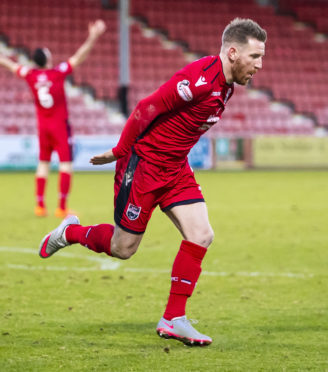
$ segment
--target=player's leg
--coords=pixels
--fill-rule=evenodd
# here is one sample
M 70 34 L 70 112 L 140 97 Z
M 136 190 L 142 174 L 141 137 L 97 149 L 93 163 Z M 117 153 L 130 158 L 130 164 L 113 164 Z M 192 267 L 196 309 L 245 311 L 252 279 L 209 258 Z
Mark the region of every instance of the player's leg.
M 207 248 L 212 242 L 214 237 L 214 233 L 209 221 L 207 207 L 205 202 L 191 203 L 193 204 L 180 205 L 176 206 L 171 209 L 166 211 L 166 215 L 171 219 L 182 235 L 184 239 L 191 242 Z
M 55 212 L 55 216 L 59 218 L 63 218 L 69 214 L 69 211 L 67 207 L 67 202 L 72 182 L 72 174 L 73 166 L 72 168 L 73 154 L 71 128 L 68 121 L 61 125 L 59 129 L 52 133 L 52 137 L 55 144 L 54 147 L 58 154 L 60 162 L 59 166 L 58 191 L 58 205 Z
M 172 268 L 170 293 L 165 312 L 157 327 L 157 331 L 160 336 L 167 338 L 175 338 L 191 345 L 207 345 L 212 342 L 211 338 L 196 331 L 188 321 L 185 315 L 185 311 L 187 300 L 192 294 L 201 272 L 201 263 L 213 238 L 213 232 L 208 220 L 207 208 L 205 202 L 193 203 L 195 204 L 175 206 L 166 213 L 178 228 L 184 238 L 181 244 Z
M 115 227 L 113 236 L 111 242 L 111 255 L 118 258 L 123 259 L 127 259 L 131 257 L 137 250 L 143 237 L 143 234 L 136 234 L 130 233 L 124 230 L 116 225 Z
M 76 216 L 69 216 L 52 232 L 44 237 L 40 245 L 40 256 L 46 258 L 50 256 L 61 248 L 71 244 L 78 243 L 98 253 L 103 253 L 122 259 L 126 259 L 132 256 L 136 251 L 140 243 L 147 224 L 153 209 L 153 205 L 140 204 L 140 200 L 152 202 L 152 197 L 148 198 L 140 193 L 134 186 L 139 185 L 142 179 L 143 171 L 138 167 L 139 159 L 135 154 L 131 155 L 117 161 L 115 177 L 115 218 L 116 226 L 109 224 L 102 224 L 87 226 L 81 226 Z
M 73 167 L 71 161 L 64 161 L 60 162 L 59 166 L 58 189 L 58 206 L 55 212 L 55 216 L 59 218 L 64 218 L 69 212 L 67 205 L 67 201 L 71 187 L 72 181 L 72 171 Z
M 185 311 L 187 300 L 192 294 L 201 272 L 201 264 L 209 246 L 213 239 L 213 231 L 209 222 L 206 205 L 199 187 L 189 166 L 186 166 L 184 170 L 181 172 L 180 179 L 161 205 L 162 209 L 174 223 L 181 233 L 184 239 L 181 244 L 172 268 L 170 293 L 165 312 L 157 327 L 157 331 L 160 336 L 168 338 L 172 337 L 182 341 L 187 344 L 202 345 L 209 345 L 212 341 L 209 337 L 201 334 L 194 329 L 186 318 Z
M 38 164 L 35 177 L 35 186 L 36 200 L 35 215 L 39 217 L 47 216 L 47 212 L 44 198 L 45 194 L 46 185 L 48 177 L 50 167 L 49 162 L 41 161 Z
M 99 224 L 97 225 L 88 226 L 74 225 L 68 226 L 65 236 L 69 244 L 80 243 L 80 244 L 97 253 L 105 253 L 110 256 L 116 257 L 122 259 L 128 259 L 136 252 L 144 234 L 133 234 L 123 230 L 119 226 L 115 226 L 108 224 Z
M 123 230 L 118 226 L 114 226 L 110 224 L 101 224 L 86 226 L 81 226 L 78 217 L 71 215 L 65 218 L 57 228 L 45 236 L 41 242 L 40 246 L 39 255 L 43 258 L 48 258 L 59 250 L 67 246 L 78 243 L 87 248 L 97 253 L 104 253 L 108 255 L 122 259 L 128 259 L 136 252 L 141 241 L 143 235 L 139 234 L 138 235 L 127 232 Z
M 35 193 L 36 197 L 35 216 L 42 217 L 47 215 L 47 212 L 45 200 L 45 195 L 47 182 L 50 166 L 50 160 L 52 151 L 52 147 L 47 134 L 46 128 L 41 125 L 39 132 L 39 162 L 36 170 L 35 179 Z

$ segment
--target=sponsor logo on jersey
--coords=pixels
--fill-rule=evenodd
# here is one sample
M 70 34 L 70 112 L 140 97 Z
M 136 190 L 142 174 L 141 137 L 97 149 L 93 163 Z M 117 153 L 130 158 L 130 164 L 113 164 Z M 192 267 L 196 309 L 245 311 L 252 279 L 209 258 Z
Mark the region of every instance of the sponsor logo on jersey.
M 192 100 L 193 99 L 193 95 L 189 87 L 190 83 L 188 80 L 184 80 L 177 83 L 177 90 L 179 95 L 183 100 L 188 102 Z
M 53 85 L 51 81 L 47 80 L 43 80 L 42 78 L 42 80 L 35 83 L 34 85 L 35 89 L 39 90 L 42 87 L 48 87 L 48 89 L 50 89 L 52 85 Z
M 178 282 L 179 278 L 177 277 L 171 277 L 171 281 L 173 281 Z
M 207 120 L 208 123 L 215 123 L 219 121 L 220 119 L 220 117 L 214 115 L 210 115 Z
M 37 81 L 40 82 L 44 82 L 48 80 L 47 75 L 43 73 L 41 73 L 41 74 L 37 76 Z
M 131 220 L 136 220 L 139 216 L 141 211 L 141 207 L 136 206 L 130 203 L 127 209 L 126 214 L 130 221 Z
M 216 123 L 220 120 L 220 117 L 215 115 L 210 115 L 207 120 L 206 123 L 202 124 L 198 129 L 200 131 L 207 131 L 209 129 Z M 217 115 L 220 111 L 220 109 L 216 111 L 216 113 Z
M 212 124 L 207 124 L 205 123 L 201 125 L 198 129 L 200 131 L 206 131 L 211 128 L 213 124 L 211 123 Z
M 215 91 L 211 93 L 211 96 L 213 96 L 217 97 L 221 95 L 221 92 L 219 91 Z
M 203 86 L 201 85 L 206 85 L 207 83 L 205 79 L 206 78 L 202 76 L 201 75 L 195 84 L 196 87 Z

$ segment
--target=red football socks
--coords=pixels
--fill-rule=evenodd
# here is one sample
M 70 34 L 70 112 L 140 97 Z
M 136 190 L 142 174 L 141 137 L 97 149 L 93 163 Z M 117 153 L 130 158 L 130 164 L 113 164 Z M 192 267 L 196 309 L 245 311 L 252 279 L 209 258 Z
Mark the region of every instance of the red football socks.
M 43 208 L 45 208 L 44 197 L 45 188 L 47 179 L 43 177 L 38 177 L 37 175 L 35 179 L 36 187 L 36 193 L 37 205 Z
M 65 231 L 66 239 L 70 244 L 78 243 L 97 253 L 101 253 L 103 252 L 110 256 L 111 254 L 110 250 L 111 240 L 114 230 L 114 226 L 109 224 L 103 224 L 88 226 L 83 226 L 74 224 L 67 227 Z
M 171 289 L 166 309 L 163 317 L 168 320 L 171 320 L 172 318 L 185 315 L 185 309 L 187 300 L 192 294 L 201 272 L 201 265 L 203 258 L 207 252 L 206 248 L 191 242 L 183 240 L 181 244 L 180 249 L 176 257 L 172 268 L 171 283 Z
M 63 209 L 64 211 L 66 208 L 66 204 L 71 185 L 71 181 L 72 177 L 71 173 L 61 172 L 60 171 L 59 178 L 59 186 L 58 184 L 59 192 L 59 199 L 58 203 L 59 208 Z

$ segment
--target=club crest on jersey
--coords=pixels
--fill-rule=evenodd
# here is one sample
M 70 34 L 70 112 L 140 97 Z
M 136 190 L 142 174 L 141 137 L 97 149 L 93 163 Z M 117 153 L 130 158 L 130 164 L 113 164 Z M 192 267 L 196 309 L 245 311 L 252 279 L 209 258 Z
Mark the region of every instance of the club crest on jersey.
M 179 95 L 183 100 L 188 102 L 192 100 L 193 99 L 193 95 L 189 87 L 190 83 L 188 80 L 184 80 L 177 83 L 177 90 Z
M 130 221 L 131 220 L 136 220 L 139 216 L 141 211 L 141 207 L 138 207 L 130 203 L 127 209 L 126 214 Z

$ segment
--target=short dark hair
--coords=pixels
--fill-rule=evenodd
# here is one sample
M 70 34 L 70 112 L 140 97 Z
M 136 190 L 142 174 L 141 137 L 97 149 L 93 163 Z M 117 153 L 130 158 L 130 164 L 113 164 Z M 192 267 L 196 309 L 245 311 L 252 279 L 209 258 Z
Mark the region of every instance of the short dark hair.
M 265 43 L 267 38 L 267 34 L 265 30 L 260 27 L 258 23 L 250 19 L 235 18 L 226 26 L 224 31 L 222 35 L 222 44 L 230 43 L 235 42 L 242 44 L 246 44 L 249 38 L 254 38 Z
M 47 61 L 47 57 L 45 53 L 42 48 L 36 48 L 33 54 L 32 60 L 40 67 L 44 67 L 46 65 Z

